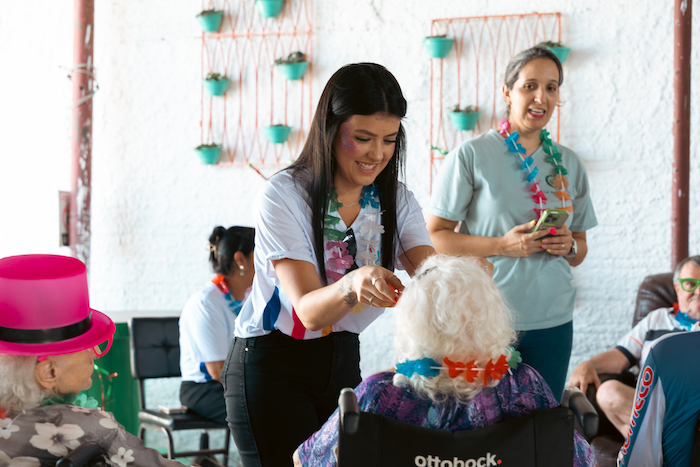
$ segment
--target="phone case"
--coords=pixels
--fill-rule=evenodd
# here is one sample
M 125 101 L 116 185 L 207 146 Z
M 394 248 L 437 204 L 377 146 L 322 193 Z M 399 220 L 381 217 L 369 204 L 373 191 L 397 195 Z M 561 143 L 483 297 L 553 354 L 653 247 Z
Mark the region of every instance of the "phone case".
M 535 232 L 543 230 L 548 230 L 552 228 L 558 229 L 562 228 L 569 216 L 568 211 L 557 209 L 545 209 L 542 213 L 532 232 Z M 553 236 L 550 233 L 541 238 Z

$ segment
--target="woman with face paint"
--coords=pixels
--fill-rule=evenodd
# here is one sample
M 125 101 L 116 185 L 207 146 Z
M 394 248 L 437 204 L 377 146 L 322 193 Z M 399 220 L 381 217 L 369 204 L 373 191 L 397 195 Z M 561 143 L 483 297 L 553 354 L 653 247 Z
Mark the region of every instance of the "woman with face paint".
M 427 222 L 429 232 L 438 252 L 449 254 L 471 254 L 489 259 L 494 265 L 493 277 L 516 311 L 515 329 L 519 332 L 517 347 L 524 361 L 541 373 L 557 398 L 561 398 L 570 357 L 573 331 L 572 322 L 576 290 L 572 282 L 571 267 L 581 264 L 587 253 L 586 230 L 598 225 L 590 197 L 586 170 L 580 158 L 570 149 L 552 142 L 545 128 L 560 101 L 559 92 L 563 79 L 562 67 L 557 57 L 549 49 L 534 47 L 513 57 L 507 67 L 502 91 L 508 110 L 507 119 L 501 120 L 500 131 L 492 130 L 459 146 L 446 157 L 434 186 Z M 568 219 L 562 227 L 533 232 L 536 221 L 546 208 L 568 211 Z M 460 221 L 460 231 L 454 231 Z
M 335 409 L 341 388 L 354 387 L 360 382 L 358 334 L 384 311 L 397 303 L 403 286 L 393 272 L 397 267 L 412 275 L 426 257 L 434 253 L 419 204 L 399 179 L 403 172 L 405 153 L 405 133 L 401 122 L 407 105 L 395 76 L 378 64 L 363 63 L 344 66 L 333 75 L 322 93 L 308 138 L 299 158 L 291 167 L 273 176 L 258 194 L 254 208 L 257 217 L 254 259 L 256 273 L 251 294 L 237 318 L 235 336 L 222 373 L 229 423 L 245 467 L 292 465 L 292 454 L 298 445 L 318 429 Z

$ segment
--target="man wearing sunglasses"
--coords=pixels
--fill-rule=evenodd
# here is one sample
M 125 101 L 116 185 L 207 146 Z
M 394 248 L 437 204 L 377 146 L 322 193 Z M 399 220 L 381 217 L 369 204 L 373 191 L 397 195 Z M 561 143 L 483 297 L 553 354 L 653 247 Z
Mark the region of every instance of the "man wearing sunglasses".
M 678 301 L 673 307 L 663 308 L 651 312 L 620 340 L 615 348 L 605 351 L 578 365 L 569 378 L 568 386 L 577 386 L 585 395 L 588 384 L 596 384 L 596 401 L 607 417 L 626 439 L 628 435 L 635 394 L 635 388 L 617 380 L 608 380 L 601 384 L 597 374 L 603 373 L 620 374 L 638 363 L 642 369 L 649 352 L 658 341 L 671 334 L 700 330 L 700 256 L 691 256 L 679 262 L 674 270 L 673 281 Z

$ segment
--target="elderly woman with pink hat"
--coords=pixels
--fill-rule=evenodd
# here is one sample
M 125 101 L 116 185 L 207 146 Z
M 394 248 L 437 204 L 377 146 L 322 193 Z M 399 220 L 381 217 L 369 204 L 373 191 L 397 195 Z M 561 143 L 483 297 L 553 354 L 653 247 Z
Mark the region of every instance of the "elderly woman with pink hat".
M 182 464 L 163 458 L 157 451 L 145 447 L 140 439 L 128 433 L 114 418 L 112 414 L 95 408 L 92 400 L 76 398 L 76 394 L 90 387 L 94 359 L 105 354 L 111 346 L 115 326 L 109 317 L 89 307 L 86 269 L 83 263 L 73 258 L 49 255 L 25 255 L 0 259 L 0 465 L 27 466 L 51 465 L 81 444 L 95 441 L 103 447 L 107 464 L 115 466 L 176 466 Z

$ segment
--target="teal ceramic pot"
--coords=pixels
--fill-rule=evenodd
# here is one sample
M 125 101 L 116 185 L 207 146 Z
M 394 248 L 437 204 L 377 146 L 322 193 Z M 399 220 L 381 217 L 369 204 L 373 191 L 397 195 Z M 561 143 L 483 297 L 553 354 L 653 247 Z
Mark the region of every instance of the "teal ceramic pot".
M 562 64 L 564 63 L 567 58 L 569 54 L 571 49 L 567 47 L 547 47 L 548 49 L 554 53 Z
M 449 115 L 454 125 L 458 130 L 463 131 L 471 130 L 475 127 L 480 115 L 480 110 L 475 112 L 464 113 L 462 112 L 450 112 Z
M 283 8 L 284 4 L 284 0 L 256 0 L 256 4 L 259 12 L 262 17 L 265 18 L 277 17 L 281 12 Z
M 227 78 L 221 78 L 217 81 L 215 80 L 211 80 L 203 79 L 202 81 L 207 93 L 213 96 L 219 96 L 224 95 L 228 87 L 229 81 Z
M 217 32 L 220 27 L 222 19 L 222 12 L 218 11 L 217 12 L 205 14 L 200 14 L 196 16 L 196 18 L 203 31 L 208 33 Z
M 215 147 L 211 147 L 201 148 L 195 149 L 197 152 L 201 160 L 205 164 L 216 164 L 219 159 L 221 150 L 221 146 L 217 146 Z
M 291 126 L 264 126 L 265 135 L 270 142 L 275 144 L 284 143 L 288 138 L 291 131 Z
M 426 37 L 423 42 L 432 58 L 445 58 L 449 53 L 453 45 L 454 39 L 450 38 L 442 37 Z
M 308 67 L 308 62 L 304 61 L 305 62 L 289 63 L 281 63 L 277 65 L 280 70 L 287 80 L 298 80 L 302 78 Z

